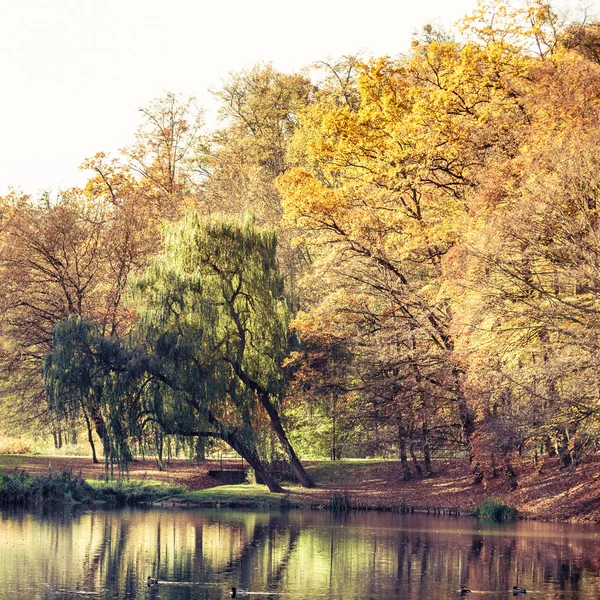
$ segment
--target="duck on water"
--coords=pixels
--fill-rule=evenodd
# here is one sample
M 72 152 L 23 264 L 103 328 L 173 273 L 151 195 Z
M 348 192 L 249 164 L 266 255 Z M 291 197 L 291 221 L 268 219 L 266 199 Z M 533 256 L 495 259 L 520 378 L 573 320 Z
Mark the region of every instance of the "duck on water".
M 511 591 L 513 595 L 518 596 L 516 595 L 526 594 L 527 592 L 525 588 L 517 586 L 513 586 Z M 457 590 L 460 596 L 465 596 L 472 593 L 470 589 L 464 586 L 462 586 Z

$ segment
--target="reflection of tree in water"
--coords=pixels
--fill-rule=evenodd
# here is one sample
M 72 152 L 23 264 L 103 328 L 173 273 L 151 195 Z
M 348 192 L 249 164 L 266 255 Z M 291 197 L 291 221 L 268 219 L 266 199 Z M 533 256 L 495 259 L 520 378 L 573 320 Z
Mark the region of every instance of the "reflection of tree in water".
M 287 512 L 270 514 L 266 523 L 256 525 L 240 552 L 230 560 L 222 573 L 235 578 L 242 586 L 250 587 L 255 576 L 254 571 L 262 563 L 266 563 L 266 571 L 264 582 L 265 588 L 272 591 L 278 589 L 300 537 L 300 528 L 289 520 Z
M 514 585 L 523 585 L 531 589 L 539 589 L 551 583 L 554 588 L 575 592 L 580 591 L 585 572 L 593 577 L 588 577 L 588 584 L 599 590 L 597 578 L 600 574 L 597 552 L 593 540 L 564 538 L 560 536 L 555 539 L 529 537 L 508 535 L 498 535 L 496 531 L 479 533 L 475 532 L 470 536 L 462 536 L 458 539 L 446 538 L 427 531 L 410 532 L 402 531 L 398 539 L 396 596 L 408 591 L 408 595 L 428 595 L 429 582 L 447 580 L 455 590 L 459 584 L 467 583 L 473 590 L 509 590 Z M 418 564 L 419 574 L 413 573 Z
M 31 585 L 47 586 L 55 599 L 73 600 L 80 591 L 94 592 L 100 598 L 158 598 L 159 592 L 144 585 L 149 574 L 171 582 L 159 589 L 162 600 L 206 599 L 224 596 L 231 584 L 256 591 L 286 592 L 302 599 L 326 595 L 333 600 L 400 597 L 409 600 L 446 597 L 462 583 L 478 591 L 508 590 L 514 585 L 547 592 L 573 592 L 572 598 L 600 598 L 600 565 L 594 536 L 567 534 L 551 525 L 519 524 L 496 527 L 471 520 L 425 519 L 368 513 L 351 513 L 337 517 L 321 512 L 256 513 L 232 511 L 90 511 L 82 515 L 27 515 L 8 519 L 10 534 L 22 539 L 41 539 L 39 546 L 22 555 L 28 560 L 13 564 L 16 574 L 0 567 L 0 587 L 7 576 L 18 581 L 23 578 Z M 5 521 L 0 522 L 0 536 L 6 534 Z

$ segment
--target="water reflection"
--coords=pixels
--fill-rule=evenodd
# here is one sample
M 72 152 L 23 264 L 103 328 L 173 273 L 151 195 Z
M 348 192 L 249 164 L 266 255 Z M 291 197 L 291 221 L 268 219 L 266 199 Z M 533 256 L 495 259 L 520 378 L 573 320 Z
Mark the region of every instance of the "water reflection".
M 454 598 L 461 583 L 474 591 L 470 598 L 508 598 L 513 584 L 526 587 L 530 597 L 585 599 L 600 598 L 600 527 L 522 522 L 500 526 L 467 519 L 369 513 L 353 513 L 339 517 L 317 511 L 251 512 L 224 510 L 169 511 L 160 509 L 108 511 L 61 508 L 28 511 L 4 509 L 0 523 L 0 599 L 71 600 L 75 598 L 193 600 L 225 600 L 232 586 L 266 594 L 274 600 L 319 598 L 335 600 Z M 150 587 L 145 584 L 148 575 L 156 576 L 165 583 Z

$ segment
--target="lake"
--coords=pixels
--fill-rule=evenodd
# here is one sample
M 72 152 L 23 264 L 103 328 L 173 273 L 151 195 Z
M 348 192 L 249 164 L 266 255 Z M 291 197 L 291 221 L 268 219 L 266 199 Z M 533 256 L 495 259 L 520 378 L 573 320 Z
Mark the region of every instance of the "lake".
M 600 526 L 526 522 L 498 524 L 471 519 L 354 511 L 340 516 L 318 511 L 259 512 L 224 509 L 138 509 L 104 510 L 62 506 L 25 509 L 4 508 L 0 525 L 0 600 L 70 600 L 86 598 L 112 599 L 215 600 L 228 598 L 232 585 L 252 592 L 248 600 L 271 599 L 386 600 L 395 598 L 409 600 L 458 598 L 457 589 L 462 583 L 472 589 L 471 599 L 514 598 L 510 590 L 514 584 L 527 588 L 527 598 L 600 599 Z M 158 576 L 162 583 L 148 588 L 145 582 L 148 575 Z

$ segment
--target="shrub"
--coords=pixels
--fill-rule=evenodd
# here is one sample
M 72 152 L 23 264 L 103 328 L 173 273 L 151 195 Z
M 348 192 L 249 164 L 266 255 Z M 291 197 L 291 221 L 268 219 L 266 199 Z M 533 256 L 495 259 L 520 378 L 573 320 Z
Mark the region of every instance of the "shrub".
M 156 482 L 149 483 L 141 481 L 94 482 L 92 486 L 84 480 L 81 474 L 75 475 L 70 471 L 55 472 L 51 471 L 34 477 L 23 471 L 15 470 L 12 474 L 0 474 L 0 503 L 9 504 L 18 504 L 64 502 L 90 502 L 99 501 L 118 505 L 129 504 L 150 503 L 160 498 L 170 495 L 178 494 L 184 491 L 182 487 Z
M 332 512 L 344 512 L 350 510 L 351 506 L 351 502 L 349 494 L 345 492 L 342 493 L 334 492 L 331 498 L 330 503 L 330 508 Z
M 509 520 L 513 520 L 517 518 L 518 512 L 516 508 L 503 503 L 500 501 L 492 499 L 486 499 L 478 505 L 476 512 L 476 516 L 480 518 L 492 519 L 499 522 Z
M 50 472 L 34 477 L 23 471 L 16 471 L 11 474 L 1 474 L 0 479 L 0 502 L 14 504 L 26 504 L 34 502 L 62 502 L 66 501 L 89 502 L 93 497 L 93 490 L 86 482 L 81 475 L 73 475 L 71 471 Z
M 10 436 L 0 435 L 0 454 L 8 454 L 12 455 L 27 454 L 32 454 L 33 449 L 32 443 L 30 441 L 15 437 Z

